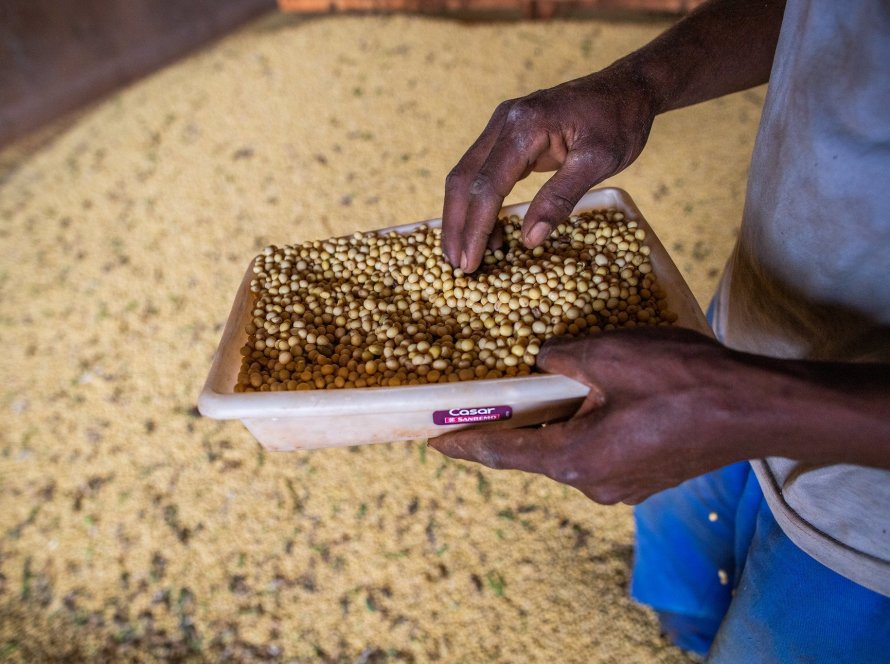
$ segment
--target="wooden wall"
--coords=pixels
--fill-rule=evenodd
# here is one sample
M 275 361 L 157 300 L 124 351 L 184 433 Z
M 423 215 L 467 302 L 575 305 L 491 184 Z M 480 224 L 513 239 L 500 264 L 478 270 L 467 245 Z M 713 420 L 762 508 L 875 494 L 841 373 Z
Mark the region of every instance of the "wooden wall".
M 400 11 L 433 14 L 451 14 L 471 17 L 475 14 L 486 15 L 520 15 L 533 18 L 545 18 L 583 15 L 602 11 L 686 13 L 705 0 L 277 0 L 283 11 L 310 13 L 353 11 L 393 12 Z
M 276 0 L 0 0 L 0 147 L 138 77 L 148 73 L 276 6 Z M 476 18 L 507 17 L 549 18 L 607 11 L 686 12 L 703 0 L 277 0 L 282 10 L 305 13 L 354 12 L 408 12 Z
M 150 72 L 265 11 L 275 9 L 273 0 L 0 0 L 0 146 L 138 77 Z

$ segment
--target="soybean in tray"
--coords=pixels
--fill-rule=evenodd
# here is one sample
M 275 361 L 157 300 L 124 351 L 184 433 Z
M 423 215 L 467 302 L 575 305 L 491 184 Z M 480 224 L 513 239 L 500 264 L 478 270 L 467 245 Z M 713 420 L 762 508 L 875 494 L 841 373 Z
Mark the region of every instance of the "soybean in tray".
M 665 250 L 626 193 L 614 188 L 589 192 L 543 244 L 530 250 L 521 243 L 520 229 L 528 204 L 504 207 L 498 222 L 502 244 L 486 253 L 479 269 L 470 275 L 450 265 L 442 253 L 440 220 L 285 246 L 268 246 L 248 267 L 199 403 L 200 412 L 212 418 L 240 418 L 263 445 L 276 450 L 307 449 L 433 436 L 467 426 L 525 426 L 568 416 L 586 395 L 587 387 L 565 377 L 541 374 L 534 365 L 542 344 L 551 337 L 580 337 L 614 329 L 677 324 L 708 332 L 704 317 Z

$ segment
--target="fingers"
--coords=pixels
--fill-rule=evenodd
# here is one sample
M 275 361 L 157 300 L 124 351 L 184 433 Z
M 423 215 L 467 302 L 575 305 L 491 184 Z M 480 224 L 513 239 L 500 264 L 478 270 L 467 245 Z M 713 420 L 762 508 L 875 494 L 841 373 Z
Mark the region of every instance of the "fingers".
M 544 185 L 533 199 L 525 216 L 522 228 L 523 241 L 526 246 L 532 248 L 542 243 L 550 234 L 554 227 L 569 217 L 580 199 L 591 187 L 606 176 L 592 152 L 575 150 L 568 153 L 562 166 Z
M 554 460 L 567 441 L 566 431 L 562 425 L 553 425 L 535 429 L 485 429 L 467 430 L 444 435 L 430 440 L 428 444 L 438 451 L 452 458 L 476 462 L 494 469 L 512 469 L 552 476 Z
M 582 485 L 576 487 L 586 496 L 592 501 L 602 505 L 614 505 L 620 503 L 633 506 L 642 502 L 652 494 L 652 491 L 641 492 L 638 490 L 625 487 L 618 485 Z
M 467 430 L 430 439 L 429 446 L 452 458 L 480 463 L 492 469 L 509 469 L 540 474 L 561 483 L 577 488 L 594 502 L 607 505 L 619 503 L 637 504 L 662 488 L 661 484 L 646 477 L 641 478 L 629 477 L 618 468 L 611 467 L 608 457 L 602 455 L 603 444 L 589 444 L 598 437 L 596 419 L 577 419 L 536 429 Z M 578 445 L 586 440 L 588 444 Z
M 442 227 L 442 240 L 444 253 L 453 266 L 459 266 L 462 241 L 462 234 L 465 223 L 471 183 L 487 158 L 501 130 L 509 110 L 510 102 L 505 102 L 498 106 L 482 133 L 451 171 L 446 179 Z
M 538 166 L 537 162 L 550 148 L 548 133 L 542 129 L 540 118 L 531 110 L 527 102 L 511 100 L 500 105 L 482 134 L 450 173 L 446 181 L 443 215 L 443 251 L 450 262 L 468 272 L 475 271 L 481 262 L 485 249 L 497 242 L 491 238 L 504 199 L 516 183 Z M 552 165 L 553 160 L 545 157 L 542 161 Z M 564 148 L 558 151 L 564 155 Z
M 597 343 L 595 338 L 583 338 L 572 340 L 550 340 L 545 343 L 538 354 L 536 363 L 539 368 L 548 373 L 558 373 L 585 384 L 589 384 L 589 377 L 582 357 L 588 353 L 585 349 L 586 344 Z
M 573 418 L 583 417 L 594 410 L 605 407 L 607 400 L 605 389 L 595 382 L 582 358 L 586 355 L 589 344 L 595 344 L 597 340 L 588 338 L 570 341 L 548 341 L 542 348 L 537 358 L 537 366 L 548 373 L 556 373 L 564 375 L 590 387 L 588 394 L 577 411 L 573 414 Z
M 549 133 L 513 122 L 506 117 L 496 129 L 491 123 L 483 135 L 452 173 L 446 185 L 446 204 L 443 220 L 443 248 L 450 261 L 466 272 L 473 272 L 480 264 L 486 247 L 493 248 L 501 243 L 490 236 L 496 231 L 497 218 L 504 200 L 515 184 L 547 159 L 552 147 Z M 527 247 L 537 246 L 547 238 L 555 226 L 569 217 L 579 200 L 589 188 L 609 175 L 614 168 L 608 159 L 599 159 L 595 151 L 585 149 L 568 152 L 560 168 L 541 189 L 532 201 L 523 223 L 523 240 Z M 473 177 L 473 167 L 477 165 L 483 148 L 489 151 Z
M 470 185 L 465 223 L 462 232 L 460 266 L 467 274 L 477 269 L 482 260 L 490 236 L 494 228 L 505 197 L 509 194 L 515 184 L 525 176 L 538 157 L 549 147 L 548 134 L 537 130 L 510 125 L 502 130 L 489 155 Z
M 503 247 L 504 243 L 504 230 L 503 226 L 496 224 L 489 238 L 487 245 L 490 250 L 494 251 Z

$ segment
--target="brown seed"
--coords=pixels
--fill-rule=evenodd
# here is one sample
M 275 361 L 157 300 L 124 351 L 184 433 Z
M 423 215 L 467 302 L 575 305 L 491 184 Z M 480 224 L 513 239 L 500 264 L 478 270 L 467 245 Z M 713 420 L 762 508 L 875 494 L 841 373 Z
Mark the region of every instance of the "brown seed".
M 521 218 L 504 219 L 507 247 L 485 254 L 483 269 L 470 276 L 446 263 L 439 244 L 441 230 L 419 227 L 407 235 L 360 233 L 344 238 L 265 249 L 255 260 L 250 288 L 255 298 L 235 390 L 241 392 L 319 389 L 437 383 L 530 373 L 541 343 L 551 336 L 580 336 L 618 327 L 670 324 L 678 317 L 667 308 L 665 296 L 652 271 L 645 229 L 619 209 L 576 214 L 561 224 L 543 244 L 530 251 L 521 244 Z

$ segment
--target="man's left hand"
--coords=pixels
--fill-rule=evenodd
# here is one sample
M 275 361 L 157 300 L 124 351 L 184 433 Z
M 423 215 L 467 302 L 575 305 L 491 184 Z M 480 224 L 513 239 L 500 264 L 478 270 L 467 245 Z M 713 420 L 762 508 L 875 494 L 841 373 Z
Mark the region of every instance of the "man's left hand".
M 650 328 L 609 332 L 591 338 L 546 343 L 538 358 L 538 366 L 546 372 L 563 374 L 590 387 L 590 392 L 571 420 L 539 428 L 467 430 L 431 439 L 430 446 L 451 457 L 478 462 L 490 467 L 539 473 L 576 488 L 598 503 L 638 503 L 652 494 L 746 457 L 726 434 L 726 426 L 737 419 L 735 394 L 744 382 L 745 364 L 737 359 L 734 352 L 703 335 L 684 329 Z

